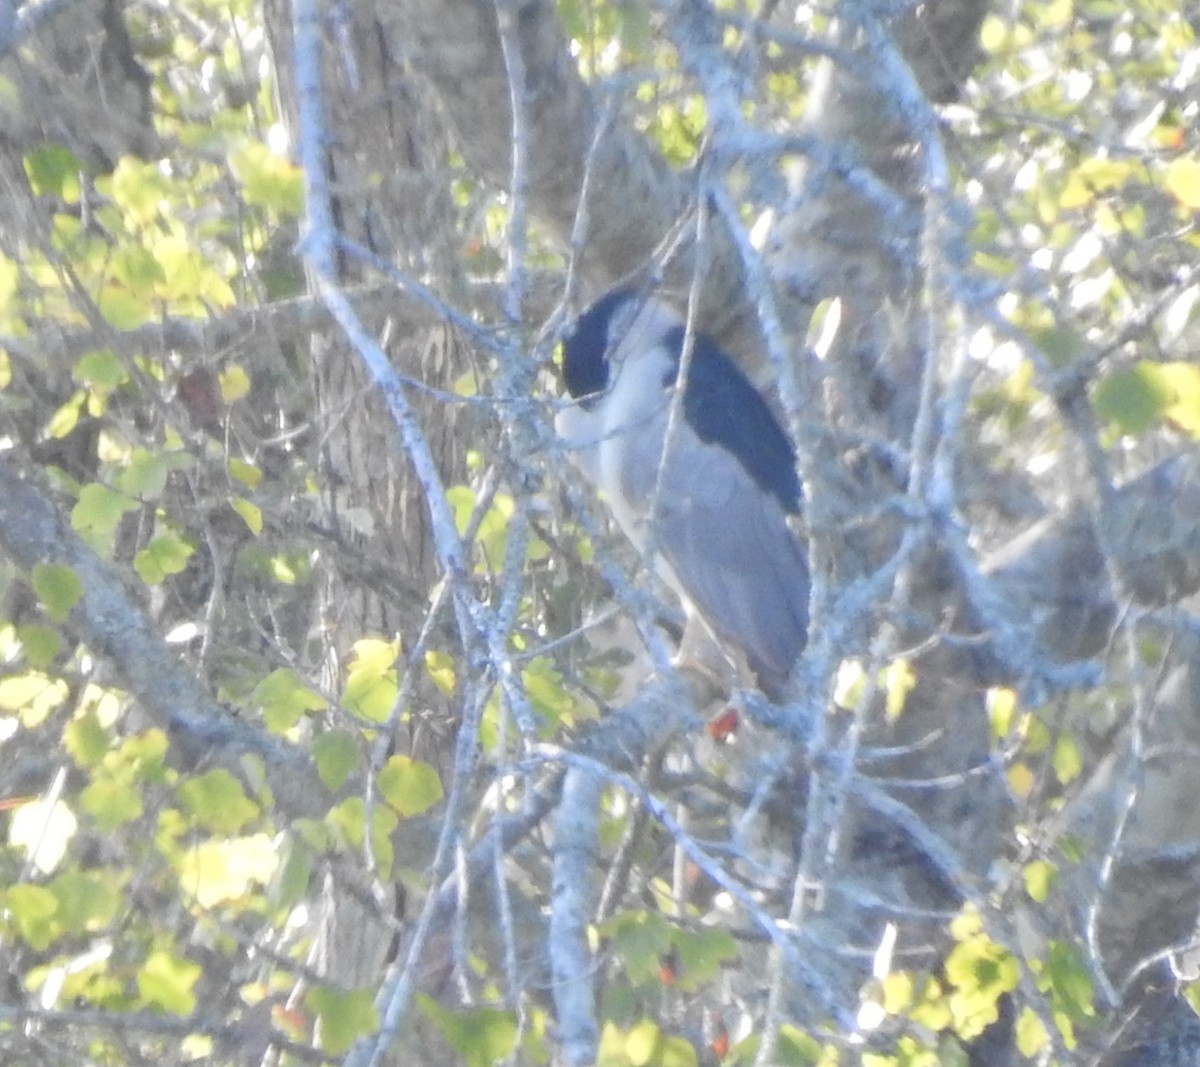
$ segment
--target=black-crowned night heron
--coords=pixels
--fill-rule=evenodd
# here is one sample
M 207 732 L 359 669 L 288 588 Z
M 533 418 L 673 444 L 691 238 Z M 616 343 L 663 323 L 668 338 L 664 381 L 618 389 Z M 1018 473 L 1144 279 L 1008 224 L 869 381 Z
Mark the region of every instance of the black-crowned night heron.
M 743 654 L 763 691 L 778 697 L 807 638 L 809 575 L 805 550 L 786 520 L 800 509 L 801 495 L 793 447 L 769 406 L 733 361 L 705 335 L 695 335 L 679 414 L 664 458 L 669 411 L 678 380 L 685 337 L 685 321 L 662 301 L 619 289 L 604 296 L 582 314 L 564 343 L 563 370 L 568 391 L 576 403 L 558 413 L 555 426 L 576 466 L 603 492 L 616 520 L 635 546 L 651 557 L 660 575 L 681 597 L 690 622 L 698 615 L 722 648 Z

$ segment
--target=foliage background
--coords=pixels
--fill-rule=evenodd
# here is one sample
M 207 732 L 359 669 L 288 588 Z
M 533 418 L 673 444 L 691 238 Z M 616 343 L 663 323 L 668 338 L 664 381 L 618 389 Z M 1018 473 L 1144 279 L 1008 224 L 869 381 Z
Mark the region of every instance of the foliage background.
M 1197 345 L 1200 65 L 1196 15 L 1177 0 L 791 4 L 656 0 L 404 0 L 388 4 L 9 1 L 0 5 L 0 432 L 0 747 L 0 1048 L 11 1063 L 540 1063 L 1191 1064 L 1196 1061 L 1197 709 Z M 555 342 L 583 303 L 627 277 L 659 282 L 765 386 L 799 445 L 814 576 L 812 637 L 786 705 L 772 708 L 699 670 L 668 664 L 678 618 L 554 444 Z

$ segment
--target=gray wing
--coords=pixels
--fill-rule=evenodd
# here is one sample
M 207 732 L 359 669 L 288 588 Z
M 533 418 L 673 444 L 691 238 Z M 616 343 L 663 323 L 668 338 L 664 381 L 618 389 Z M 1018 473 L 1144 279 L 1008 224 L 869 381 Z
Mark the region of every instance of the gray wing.
M 656 547 L 672 570 L 677 591 L 689 599 L 719 639 L 744 652 L 765 690 L 777 692 L 786 680 L 807 639 L 809 579 L 806 555 L 777 501 L 758 486 L 732 454 L 719 446 L 704 444 L 682 423 L 672 447 L 657 513 Z M 625 489 L 648 505 L 648 489 L 644 476 L 626 481 Z M 648 457 L 644 453 L 636 468 L 644 473 Z

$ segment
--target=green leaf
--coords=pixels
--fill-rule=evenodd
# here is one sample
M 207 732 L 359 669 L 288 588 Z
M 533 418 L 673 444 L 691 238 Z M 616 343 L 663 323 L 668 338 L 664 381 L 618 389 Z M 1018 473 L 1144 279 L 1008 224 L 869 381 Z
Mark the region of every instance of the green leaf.
M 40 601 L 50 617 L 58 621 L 65 621 L 82 596 L 82 583 L 72 568 L 62 564 L 36 564 L 30 574 L 30 581 Z
M 156 163 L 142 161 L 126 155 L 119 161 L 109 180 L 97 184 L 103 190 L 106 185 L 113 200 L 122 210 L 133 228 L 139 229 L 160 218 L 162 204 L 170 191 L 170 182 L 164 177 Z
M 1038 348 L 1052 365 L 1059 368 L 1067 367 L 1086 354 L 1088 347 L 1086 340 L 1075 331 L 1067 327 L 1055 326 L 1050 328 L 1032 331 L 1033 336 Z
M 137 973 L 137 989 L 143 1001 L 168 1013 L 183 1016 L 191 1015 L 196 1009 L 196 999 L 193 990 L 202 973 L 202 969 L 198 964 L 162 949 L 151 953 Z
M 62 654 L 64 646 L 63 640 L 57 631 L 41 624 L 27 623 L 17 627 L 17 636 L 21 643 L 21 650 L 26 662 L 35 668 L 46 668 Z
M 69 932 L 76 933 L 101 931 L 113 921 L 124 904 L 124 895 L 119 886 L 117 877 L 107 872 L 67 871 L 57 876 L 49 886 L 59 904 L 57 915 Z
M 169 302 L 181 302 L 185 304 L 199 301 L 204 294 L 206 275 L 211 269 L 197 249 L 182 235 L 163 235 L 153 244 L 152 253 L 160 267 L 164 280 L 158 288 L 158 297 Z
M 129 375 L 124 365 L 113 351 L 106 349 L 87 353 L 76 362 L 73 372 L 74 380 L 105 397 L 129 381 Z
M 193 553 L 193 548 L 172 532 L 155 537 L 144 549 L 135 554 L 134 566 L 142 580 L 148 585 L 158 585 L 168 576 L 182 572 L 186 568 L 188 561 Z
M 96 766 L 108 752 L 109 739 L 108 733 L 93 714 L 84 714 L 70 721 L 62 733 L 62 745 L 79 767 L 87 768 Z
M 355 796 L 348 798 L 330 810 L 326 820 L 354 850 L 364 847 L 367 809 L 362 797 Z M 391 838 L 399 821 L 396 813 L 381 805 L 372 807 L 371 838 L 371 847 L 379 875 L 384 878 L 389 874 L 394 862 L 394 856 Z
M 657 1061 L 658 1067 L 696 1067 L 698 1060 L 695 1049 L 691 1043 L 682 1037 L 672 1035 L 668 1035 L 663 1040 Z
M 132 450 L 125 466 L 118 472 L 113 482 L 114 487 L 129 496 L 144 501 L 157 500 L 165 490 L 170 474 L 186 467 L 192 462 L 184 452 L 158 451 L 137 448 Z
M 81 809 L 91 816 L 101 831 L 110 832 L 141 817 L 143 813 L 142 796 L 134 786 L 124 781 L 107 777 L 96 779 L 80 793 Z
M 359 748 L 354 736 L 345 731 L 332 730 L 324 732 L 314 739 L 312 747 L 319 777 L 328 789 L 335 791 L 340 789 L 359 762 Z
M 137 501 L 104 485 L 93 483 L 83 486 L 71 514 L 72 528 L 95 547 L 97 542 L 107 545 L 124 515 L 140 506 Z
M 309 890 L 314 869 L 313 849 L 298 835 L 290 832 L 285 839 L 283 849 L 283 859 L 270 886 L 270 900 L 275 907 L 288 911 L 303 900 Z
M 790 1024 L 785 1024 L 780 1028 L 776 1054 L 776 1058 L 781 1067 L 804 1067 L 826 1061 L 822 1060 L 823 1049 L 820 1043 L 810 1035 Z
M 67 149 L 59 145 L 45 145 L 29 153 L 24 160 L 25 171 L 35 194 L 58 197 L 68 204 L 78 203 L 80 196 L 80 173 L 85 169 L 81 161 Z
M 533 707 L 551 727 L 572 721 L 579 706 L 578 696 L 567 691 L 560 674 L 547 657 L 536 657 L 522 672 L 522 678 L 526 693 Z
M 374 1005 L 372 991 L 368 989 L 345 992 L 326 986 L 317 986 L 309 991 L 305 999 L 306 1004 L 316 1017 L 320 1028 L 323 1050 L 338 1057 L 347 1051 L 356 1039 L 374 1032 L 379 1026 L 378 1014 Z
M 107 324 L 121 331 L 130 331 L 142 326 L 154 317 L 154 309 L 150 302 L 137 296 L 123 285 L 114 281 L 104 285 L 96 297 L 96 304 Z
M 251 703 L 262 710 L 265 724 L 274 732 L 283 733 L 293 728 L 307 712 L 325 710 L 328 702 L 319 694 L 305 686 L 297 673 L 289 668 L 278 668 L 256 685 L 251 695 Z
M 126 291 L 131 299 L 140 307 L 148 307 L 166 282 L 166 276 L 163 267 L 149 250 L 141 245 L 124 244 L 115 251 L 112 261 L 113 278 L 120 283 L 119 289 Z
M 404 817 L 410 817 L 422 813 L 441 801 L 444 794 L 441 780 L 434 768 L 427 763 L 404 756 L 397 755 L 390 758 L 378 775 L 377 784 L 384 799 Z
M 514 1050 L 517 1033 L 516 1020 L 511 1012 L 484 1007 L 456 1011 L 444 1008 L 426 994 L 419 997 L 420 1006 L 427 1016 L 438 1028 L 449 1045 L 462 1056 L 467 1067 L 492 1067 L 496 1062 L 506 1060 Z
M 262 477 L 262 471 L 254 465 L 231 456 L 228 463 L 228 469 L 231 477 L 253 491 L 260 484 Z
M 1193 1012 L 1200 1017 L 1200 981 L 1193 981 L 1184 986 L 1183 991 L 1183 997 Z
M 449 695 L 453 693 L 456 685 L 456 665 L 454 659 L 448 654 L 438 650 L 431 650 L 426 651 L 425 658 L 425 664 L 426 672 L 437 688 L 444 695 Z
M 169 743 L 165 734 L 161 729 L 153 728 L 128 737 L 111 750 L 105 760 L 105 766 L 113 773 L 119 773 L 133 780 L 157 783 L 164 781 L 165 769 L 164 765 Z
M 672 948 L 672 930 L 666 919 L 660 914 L 639 909 L 622 912 L 610 919 L 601 929 L 601 933 L 609 938 L 612 954 L 623 966 L 631 982 L 636 985 L 650 981 L 657 982 L 662 958 Z
M 18 934 L 33 950 L 42 951 L 65 932 L 56 917 L 59 906 L 58 900 L 50 890 L 41 886 L 19 884 L 10 887 L 3 897 L 5 907 Z
M 737 957 L 738 951 L 736 940 L 728 930 L 713 927 L 693 930 L 675 929 L 672 939 L 678 959 L 680 976 L 679 984 L 684 990 L 697 989 L 717 978 L 724 963 L 733 961 Z
M 1061 941 L 1051 941 L 1048 947 L 1046 957 L 1039 974 L 1038 986 L 1049 993 L 1053 1007 L 1071 1020 L 1082 1020 L 1094 1017 L 1093 988 L 1089 970 L 1081 948 L 1076 945 Z
M 1114 423 L 1121 432 L 1136 435 L 1144 432 L 1161 419 L 1168 420 L 1192 436 L 1200 439 L 1200 368 L 1190 363 L 1140 361 L 1131 368 L 1114 372 L 1103 379 L 1096 388 L 1093 402 L 1098 415 Z
M 229 153 L 229 164 L 233 175 L 241 185 L 246 203 L 297 218 L 303 210 L 303 177 L 300 169 L 286 159 L 275 154 L 263 143 L 247 140 Z
M 87 399 L 86 395 L 83 391 L 79 391 L 66 401 L 52 414 L 45 427 L 45 433 L 50 439 L 60 440 L 71 434 L 78 424 L 79 418 Z
M 1157 365 L 1143 361 L 1131 368 L 1116 371 L 1104 377 L 1096 388 L 1093 398 L 1094 407 L 1098 416 L 1114 424 L 1123 434 L 1140 435 L 1154 425 L 1175 399 L 1174 392 Z
M 181 783 L 177 792 L 181 803 L 200 824 L 214 833 L 225 834 L 235 833 L 260 814 L 260 808 L 246 796 L 240 783 L 230 772 L 222 768 L 218 768 Z
M 1057 739 L 1052 760 L 1056 776 L 1061 784 L 1068 785 L 1077 778 L 1083 769 L 1082 758 L 1074 739 L 1069 736 L 1063 735 Z

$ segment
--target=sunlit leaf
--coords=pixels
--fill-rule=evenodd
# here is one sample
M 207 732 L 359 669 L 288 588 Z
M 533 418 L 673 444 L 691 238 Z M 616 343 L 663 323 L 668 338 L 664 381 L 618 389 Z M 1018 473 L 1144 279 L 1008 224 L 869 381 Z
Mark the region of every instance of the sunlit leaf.
M 378 774 L 377 783 L 381 794 L 400 815 L 408 817 L 422 813 L 437 804 L 443 798 L 443 789 L 441 780 L 434 768 L 425 762 L 398 755 L 390 758 Z
M 326 699 L 305 685 L 297 673 L 290 668 L 278 668 L 256 685 L 251 695 L 251 703 L 262 710 L 265 724 L 274 732 L 282 733 L 292 729 L 307 712 L 323 710 L 327 705 Z
M 895 660 L 885 668 L 883 682 L 886 698 L 885 711 L 886 717 L 890 720 L 897 718 L 902 712 L 909 695 L 917 683 L 917 676 L 907 659 L 900 658 Z
M 1044 860 L 1035 860 L 1026 865 L 1023 870 L 1023 875 L 1026 891 L 1032 899 L 1040 903 L 1044 902 L 1057 881 L 1058 871 L 1054 865 Z
M 189 779 L 181 784 L 178 790 L 179 799 L 184 808 L 203 826 L 214 833 L 227 834 L 235 833 L 260 814 L 260 808 L 246 796 L 241 784 L 228 770 L 217 768 L 203 774 Z
M 240 364 L 228 364 L 222 368 L 221 373 L 217 375 L 217 382 L 221 387 L 221 399 L 227 403 L 233 403 L 250 394 L 250 374 L 246 374 L 246 368 Z
M 398 643 L 366 638 L 356 643 L 341 702 L 349 711 L 371 722 L 385 722 L 390 716 L 398 690 L 398 681 L 394 666 L 399 650 Z
M 137 973 L 137 984 L 139 993 L 143 1001 L 168 1013 L 183 1016 L 193 1014 L 196 1006 L 194 988 L 202 973 L 202 968 L 194 962 L 166 951 L 160 950 L 151 953 Z
M 19 936 L 35 950 L 43 951 L 64 932 L 56 917 L 59 906 L 57 899 L 51 891 L 45 887 L 25 884 L 12 885 L 0 898 L 10 920 Z
M 78 823 L 73 811 L 62 801 L 50 802 L 39 800 L 21 805 L 12 815 L 9 828 L 9 844 L 23 850 L 36 869 L 48 874 L 57 867 L 64 857 L 69 844 L 78 829 Z
M 42 722 L 49 713 L 62 704 L 69 694 L 69 688 L 64 680 L 57 678 L 52 678 L 39 671 L 30 671 L 22 673 L 16 673 L 0 679 L 0 710 L 18 713 L 23 724 L 32 727 Z
M 122 284 L 114 282 L 103 286 L 96 298 L 96 305 L 107 324 L 118 330 L 131 331 L 151 320 L 154 316 L 154 309 L 148 300 L 140 297 Z
M 186 850 L 180 866 L 179 877 L 182 889 L 202 907 L 209 908 L 243 898 L 255 886 L 264 886 L 270 882 L 278 866 L 279 856 L 271 837 L 263 832 L 251 836 L 224 841 L 214 840 L 203 842 Z
M 1200 160 L 1193 156 L 1181 156 L 1168 163 L 1166 174 L 1165 185 L 1174 197 L 1186 208 L 1193 211 L 1200 210 Z
M 144 808 L 141 793 L 131 784 L 120 779 L 104 777 L 96 779 L 86 786 L 80 795 L 81 810 L 90 816 L 101 831 L 109 832 L 142 816 Z
M 133 226 L 139 228 L 153 221 L 159 216 L 161 207 L 169 191 L 169 183 L 155 163 L 142 161 L 126 155 L 118 163 L 109 180 L 100 184 L 101 188 L 107 186 L 115 203 L 121 208 Z

